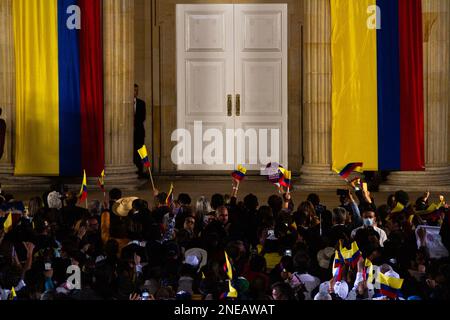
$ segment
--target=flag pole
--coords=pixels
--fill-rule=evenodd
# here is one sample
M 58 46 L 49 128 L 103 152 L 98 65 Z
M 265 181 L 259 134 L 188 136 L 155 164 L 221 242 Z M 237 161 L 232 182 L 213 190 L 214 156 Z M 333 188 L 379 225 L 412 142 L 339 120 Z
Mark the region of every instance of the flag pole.
M 149 165 L 148 170 L 149 174 L 153 190 L 154 191 L 156 190 L 153 179 L 151 169 Z

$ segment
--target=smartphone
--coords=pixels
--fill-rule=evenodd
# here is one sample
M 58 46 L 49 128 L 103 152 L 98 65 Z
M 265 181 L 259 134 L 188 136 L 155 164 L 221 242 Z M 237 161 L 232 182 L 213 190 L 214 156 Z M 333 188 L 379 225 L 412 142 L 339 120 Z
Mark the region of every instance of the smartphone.
M 141 296 L 141 300 L 149 300 L 149 296 L 150 296 L 148 292 L 143 292 Z
M 292 256 L 292 250 L 288 249 L 286 250 L 285 251 L 284 255 L 287 256 L 293 257 Z
M 47 271 L 52 270 L 52 266 L 51 263 L 45 263 L 45 271 Z

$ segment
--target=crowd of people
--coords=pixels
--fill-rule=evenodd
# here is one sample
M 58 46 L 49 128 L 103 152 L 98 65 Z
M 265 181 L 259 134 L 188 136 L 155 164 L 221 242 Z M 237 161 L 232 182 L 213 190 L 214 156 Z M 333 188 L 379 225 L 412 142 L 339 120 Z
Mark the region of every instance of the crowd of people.
M 427 229 L 419 226 L 432 226 L 438 228 L 444 250 L 450 248 L 450 225 L 448 207 L 442 195 L 438 205 L 430 202 L 430 194 L 426 193 L 414 202 L 406 192 L 399 191 L 389 196 L 386 203 L 376 202 L 370 192 L 354 183 L 337 195 L 335 208 L 329 209 L 322 204 L 317 194 L 309 194 L 303 202 L 295 204 L 290 193 L 274 194 L 267 199 L 259 199 L 253 194 L 238 196 L 239 183 L 234 179 L 231 194 L 220 194 L 194 199 L 182 192 L 174 197 L 155 190 L 153 203 L 134 197 L 123 197 L 120 189 L 110 189 L 107 201 L 90 201 L 87 209 L 79 206 L 77 192 L 63 192 L 56 186 L 40 197 L 32 198 L 26 203 L 14 199 L 13 195 L 3 193 L 0 197 L 0 300 L 216 300 L 225 299 L 262 301 L 273 300 L 387 300 L 392 298 L 382 294 L 375 281 L 363 275 L 364 261 L 371 261 L 375 272 L 404 280 L 399 293 L 394 299 L 416 300 L 449 300 L 450 268 L 448 254 L 433 255 Z M 343 266 L 342 275 L 339 279 L 332 273 L 336 250 L 343 246 L 349 248 L 355 241 L 361 253 L 357 263 Z M 224 268 L 228 257 L 231 268 Z M 237 294 L 230 294 L 231 287 Z

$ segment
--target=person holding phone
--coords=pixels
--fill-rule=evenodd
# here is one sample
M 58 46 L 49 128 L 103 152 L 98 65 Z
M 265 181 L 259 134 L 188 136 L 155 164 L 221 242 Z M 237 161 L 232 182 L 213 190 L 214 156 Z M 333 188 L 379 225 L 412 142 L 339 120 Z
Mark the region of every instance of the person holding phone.
M 360 211 L 357 203 L 356 202 L 350 189 L 337 189 L 337 195 L 339 196 L 340 206 L 338 207 L 344 208 L 349 214 L 350 221 L 350 225 L 351 229 L 353 229 L 358 227 L 362 225 L 362 220 Z

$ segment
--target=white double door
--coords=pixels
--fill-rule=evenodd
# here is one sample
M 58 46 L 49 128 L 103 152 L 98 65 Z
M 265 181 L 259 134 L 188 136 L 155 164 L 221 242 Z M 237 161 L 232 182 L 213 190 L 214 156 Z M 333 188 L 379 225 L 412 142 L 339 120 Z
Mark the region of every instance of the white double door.
M 172 140 L 179 142 L 172 152 L 172 159 L 177 162 L 178 170 L 231 170 L 241 163 L 249 170 L 259 170 L 269 162 L 275 161 L 287 166 L 288 151 L 287 138 L 287 5 L 283 4 L 213 5 L 177 5 L 177 126 L 180 130 L 178 135 L 172 135 Z M 186 130 L 189 134 L 186 138 Z

